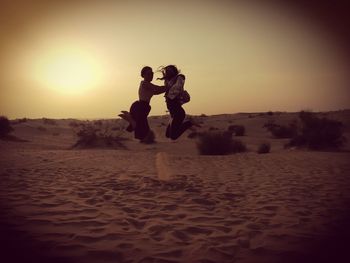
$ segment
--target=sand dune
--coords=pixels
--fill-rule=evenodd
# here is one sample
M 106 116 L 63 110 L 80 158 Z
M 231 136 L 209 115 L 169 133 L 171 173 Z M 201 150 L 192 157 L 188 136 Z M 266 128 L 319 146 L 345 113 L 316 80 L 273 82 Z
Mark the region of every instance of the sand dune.
M 68 128 L 63 130 L 61 149 L 49 139 L 40 144 L 39 138 L 27 134 L 27 139 L 33 139 L 27 146 L 22 144 L 16 147 L 14 142 L 1 142 L 0 161 L 0 203 L 2 212 L 0 216 L 2 235 L 1 240 L 3 253 L 9 258 L 7 262 L 18 260 L 25 262 L 58 262 L 272 262 L 337 262 L 343 256 L 349 235 L 350 180 L 349 153 L 315 152 L 279 149 L 263 156 L 251 151 L 245 153 L 225 156 L 201 156 L 196 153 L 194 141 L 185 137 L 174 143 L 159 138 L 156 145 L 142 145 L 133 141 L 128 142 L 128 150 L 111 150 L 101 149 L 75 150 L 67 149 L 70 134 Z M 180 155 L 181 148 L 192 149 Z

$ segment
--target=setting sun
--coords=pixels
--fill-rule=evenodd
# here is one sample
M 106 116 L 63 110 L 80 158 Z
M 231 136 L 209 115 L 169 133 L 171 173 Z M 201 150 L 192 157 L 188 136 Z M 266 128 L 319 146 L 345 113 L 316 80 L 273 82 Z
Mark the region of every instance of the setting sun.
M 101 71 L 98 64 L 90 54 L 81 50 L 69 48 L 65 48 L 60 50 L 59 49 L 49 52 L 39 61 L 37 63 L 34 68 L 36 79 L 41 85 L 66 93 L 78 93 L 96 86 L 101 80 Z

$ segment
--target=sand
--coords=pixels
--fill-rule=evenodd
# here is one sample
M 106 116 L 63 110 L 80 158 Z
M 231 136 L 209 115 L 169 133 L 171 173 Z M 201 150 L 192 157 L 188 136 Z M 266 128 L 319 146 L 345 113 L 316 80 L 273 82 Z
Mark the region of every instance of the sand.
M 200 156 L 196 150 L 195 141 L 184 136 L 175 142 L 170 142 L 160 134 L 164 128 L 161 124 L 164 120 L 160 117 L 151 123 L 156 133 L 157 144 L 145 145 L 131 140 L 126 142 L 128 149 L 69 149 L 75 140 L 67 120 L 58 120 L 58 125 L 48 127 L 44 134 L 36 128 L 41 120 L 33 120 L 16 126 L 15 135 L 31 141 L 26 143 L 0 141 L 0 162 L 1 250 L 6 262 L 207 262 L 347 262 L 340 260 L 348 256 L 350 191 L 350 165 L 348 152 L 315 152 L 295 149 L 289 150 L 283 149 L 283 140 L 273 140 L 259 128 L 260 118 L 244 119 L 248 131 L 253 131 L 244 138 L 248 145 L 248 152 L 224 156 Z M 270 140 L 273 146 L 271 153 L 262 155 L 255 152 L 255 145 L 260 141 Z M 240 117 L 235 115 L 205 117 L 220 126 L 224 121 Z M 53 130 L 59 130 L 61 135 L 52 135 Z

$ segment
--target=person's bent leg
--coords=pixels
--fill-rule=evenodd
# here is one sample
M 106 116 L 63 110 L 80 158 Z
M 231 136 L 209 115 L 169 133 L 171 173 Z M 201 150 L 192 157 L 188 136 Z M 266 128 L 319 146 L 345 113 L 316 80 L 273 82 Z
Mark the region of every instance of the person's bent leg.
M 176 107 L 173 114 L 173 120 L 171 124 L 170 131 L 170 138 L 173 140 L 175 140 L 180 137 L 183 132 L 184 132 L 182 127 L 183 123 L 183 121 L 185 118 L 185 112 L 181 106 L 177 107 Z

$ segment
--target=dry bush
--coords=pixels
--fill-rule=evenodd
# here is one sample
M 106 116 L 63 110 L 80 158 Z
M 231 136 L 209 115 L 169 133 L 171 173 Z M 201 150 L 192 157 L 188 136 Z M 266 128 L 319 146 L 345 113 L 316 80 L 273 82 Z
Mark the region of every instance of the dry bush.
M 122 142 L 128 139 L 122 136 L 124 132 L 121 127 L 118 131 L 112 130 L 110 123 L 102 123 L 94 121 L 93 123 L 89 122 L 81 124 L 79 128 L 75 132 L 78 138 L 77 142 L 72 147 L 89 148 L 117 148 L 126 149 L 125 145 Z
M 301 128 L 299 132 L 292 138 L 287 146 L 291 146 L 306 147 L 310 149 L 318 150 L 325 149 L 337 149 L 344 145 L 346 141 L 345 137 L 343 135 L 343 129 L 344 127 L 342 123 L 338 121 L 325 118 L 326 117 L 318 118 L 315 113 L 304 111 L 299 112 L 299 117 L 301 121 Z
M 228 127 L 228 131 L 232 132 L 233 133 L 237 136 L 244 136 L 245 134 L 245 127 L 241 125 L 231 125 Z
M 218 132 L 205 132 L 200 135 L 197 144 L 197 148 L 200 154 L 205 155 L 226 155 L 232 153 L 242 152 L 246 150 L 245 145 L 241 141 L 237 140 L 233 140 L 231 134 L 226 132 L 222 133 Z
M 241 141 L 236 139 L 233 139 L 231 145 L 231 151 L 232 153 L 236 153 L 245 152 L 247 149 L 246 145 Z
M 265 128 L 276 138 L 290 138 L 294 137 L 297 133 L 297 125 L 295 121 L 292 122 L 287 126 L 276 124 L 275 125 L 274 121 L 270 121 L 266 123 L 262 126 Z
M 258 148 L 257 153 L 262 154 L 269 153 L 271 148 L 271 147 L 270 143 L 262 143 Z

